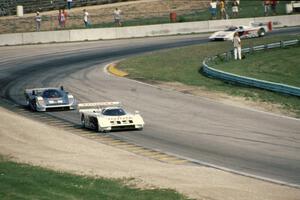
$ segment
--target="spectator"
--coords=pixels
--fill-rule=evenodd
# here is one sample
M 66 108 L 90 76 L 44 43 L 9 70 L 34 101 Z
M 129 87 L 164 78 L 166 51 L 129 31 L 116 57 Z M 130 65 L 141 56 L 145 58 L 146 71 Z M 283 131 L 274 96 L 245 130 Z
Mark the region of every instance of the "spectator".
M 225 0 L 221 0 L 219 4 L 220 10 L 221 19 L 226 19 L 226 13 L 225 4 Z
M 69 10 L 70 10 L 72 6 L 72 1 L 74 0 L 67 0 L 67 6 Z
M 64 28 L 65 27 L 66 19 L 66 13 L 64 9 L 60 10 L 62 9 L 59 9 L 58 20 L 60 28 Z
M 36 31 L 39 32 L 40 31 L 41 23 L 42 19 L 39 12 L 36 12 L 35 20 L 36 22 Z
M 274 15 L 278 14 L 277 13 L 276 9 L 278 2 L 277 0 L 273 0 L 269 3 L 271 4 L 272 14 Z
M 65 28 L 68 14 L 67 13 L 67 12 L 63 7 L 62 11 L 62 15 L 63 21 L 62 20 L 63 24 L 62 22 L 63 28 Z
M 239 10 L 238 5 L 239 7 L 239 1 L 238 0 L 234 0 L 232 3 L 232 15 L 233 17 L 237 17 L 238 15 Z
M 268 16 L 270 8 L 270 1 L 268 0 L 264 0 L 264 15 L 267 16 Z
M 119 26 L 122 26 L 121 19 L 121 15 L 122 11 L 120 9 L 116 8 L 113 13 L 115 23 Z
M 209 9 L 210 9 L 211 18 L 214 19 L 216 19 L 217 7 L 217 2 L 215 0 L 211 0 Z
M 89 26 L 89 19 L 88 18 L 89 14 L 86 9 L 83 10 L 84 14 L 84 19 L 83 19 L 85 27 L 88 28 Z
M 234 59 L 237 60 L 237 59 L 241 60 L 242 56 L 241 58 L 241 40 L 239 36 L 239 33 L 237 32 L 235 32 L 233 40 L 234 54 Z

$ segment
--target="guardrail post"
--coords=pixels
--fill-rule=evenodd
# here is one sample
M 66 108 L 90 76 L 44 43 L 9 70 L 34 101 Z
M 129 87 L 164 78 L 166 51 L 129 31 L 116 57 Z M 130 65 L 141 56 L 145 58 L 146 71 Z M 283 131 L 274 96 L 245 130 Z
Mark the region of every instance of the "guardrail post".
M 232 56 L 232 51 L 228 51 L 230 52 L 227 52 L 226 56 L 227 60 L 226 58 L 227 61 L 231 60 Z
M 285 47 L 284 42 L 285 41 L 280 41 L 280 48 L 284 48 Z

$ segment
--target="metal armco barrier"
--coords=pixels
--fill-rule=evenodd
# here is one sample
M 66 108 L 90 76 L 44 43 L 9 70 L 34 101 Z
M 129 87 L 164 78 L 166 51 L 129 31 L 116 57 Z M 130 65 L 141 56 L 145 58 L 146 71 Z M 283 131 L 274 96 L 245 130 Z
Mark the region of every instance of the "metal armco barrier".
M 283 84 L 251 78 L 230 73 L 215 69 L 212 67 L 208 66 L 208 62 L 214 61 L 216 59 L 221 56 L 225 56 L 231 54 L 229 53 L 224 53 L 219 56 L 215 56 L 207 58 L 203 61 L 203 65 L 202 69 L 203 73 L 209 77 L 215 78 L 229 82 L 236 83 L 249 86 L 254 87 L 260 88 L 285 94 L 293 95 L 296 96 L 300 97 L 300 88 L 284 84 Z M 299 40 L 292 40 L 288 41 L 283 41 L 275 43 L 257 46 L 250 48 L 246 48 L 242 49 L 242 52 L 246 53 L 268 49 L 277 48 L 295 45 L 299 44 Z

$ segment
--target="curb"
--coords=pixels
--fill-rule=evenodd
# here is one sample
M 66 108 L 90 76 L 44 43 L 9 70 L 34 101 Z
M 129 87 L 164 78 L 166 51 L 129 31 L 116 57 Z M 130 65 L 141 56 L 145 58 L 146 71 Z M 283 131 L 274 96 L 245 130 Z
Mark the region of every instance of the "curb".
M 129 74 L 116 68 L 116 63 L 111 63 L 113 64 L 109 64 L 107 68 L 109 73 L 113 74 L 120 77 L 124 77 L 128 75 Z

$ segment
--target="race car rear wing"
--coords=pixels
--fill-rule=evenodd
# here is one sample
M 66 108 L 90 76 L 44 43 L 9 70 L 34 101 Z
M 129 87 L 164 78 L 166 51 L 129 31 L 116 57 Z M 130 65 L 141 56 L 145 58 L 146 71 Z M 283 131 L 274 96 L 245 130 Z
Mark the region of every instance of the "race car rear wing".
M 263 27 L 267 33 L 268 32 L 271 31 L 269 26 L 271 26 L 268 24 L 273 22 L 250 22 L 249 25 L 251 27 Z
M 36 93 L 40 93 L 47 89 L 59 89 L 64 90 L 62 85 L 60 88 L 51 87 L 45 88 L 39 88 L 25 89 L 24 93 L 28 95 L 32 95 L 33 91 Z
M 41 93 L 41 92 L 45 90 L 44 88 L 35 88 L 31 89 L 25 89 L 24 93 L 26 97 L 27 96 L 34 96 Z
M 119 102 L 96 102 L 94 103 L 79 103 L 77 106 L 78 111 L 81 112 L 90 112 L 99 111 L 103 109 L 104 108 L 114 106 L 121 106 L 121 103 Z

